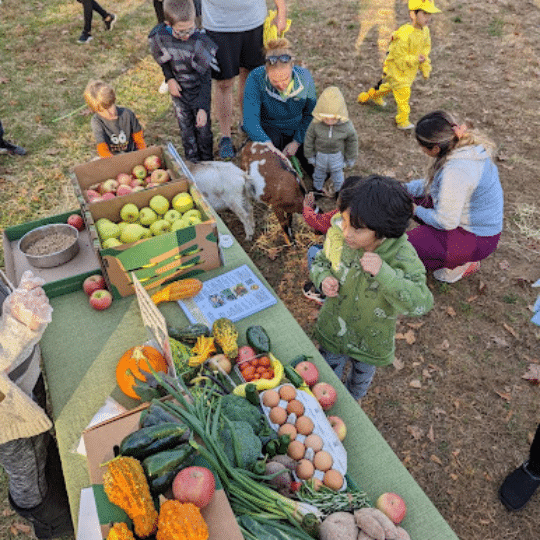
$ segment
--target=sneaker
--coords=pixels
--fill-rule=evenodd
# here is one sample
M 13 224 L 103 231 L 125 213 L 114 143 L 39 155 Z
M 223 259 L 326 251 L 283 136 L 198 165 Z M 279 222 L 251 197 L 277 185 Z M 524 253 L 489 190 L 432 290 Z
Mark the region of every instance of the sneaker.
M 410 130 L 415 128 L 415 124 L 408 122 L 404 123 L 401 123 L 397 124 L 397 128 L 401 130 Z
M 385 108 L 387 106 L 387 102 L 382 98 L 384 97 L 378 97 L 376 98 L 372 98 L 373 101 L 375 105 Z
M 540 485 L 540 477 L 533 474 L 528 468 L 528 462 L 525 462 L 506 477 L 499 490 L 499 498 L 502 503 L 508 510 L 515 511 L 522 509 L 527 503 Z
M 443 268 L 436 270 L 433 273 L 434 278 L 440 281 L 450 283 L 454 283 L 465 277 L 466 277 L 476 272 L 480 269 L 480 262 L 470 262 L 463 265 L 457 267 L 453 269 Z
M 160 94 L 165 94 L 169 93 L 168 85 L 166 81 L 163 81 L 160 86 L 158 91 L 159 91 Z
M 117 19 L 116 15 L 111 13 L 104 19 L 103 20 L 104 25 L 106 30 L 108 31 L 112 30 L 116 23 Z
M 4 145 L 0 148 L 0 154 L 20 155 L 24 155 L 26 154 L 26 150 L 22 147 L 18 146 L 7 141 L 4 141 Z
M 358 95 L 357 100 L 360 103 L 366 103 L 369 101 L 370 97 L 368 93 L 369 92 L 362 92 Z
M 319 291 L 318 291 L 312 282 L 309 281 L 304 284 L 302 288 L 304 296 L 320 305 L 324 303 L 326 296 Z
M 235 156 L 235 150 L 232 141 L 231 137 L 222 137 L 218 145 L 220 158 L 223 160 L 232 160 Z
M 86 44 L 90 42 L 93 38 L 90 34 L 83 31 L 78 40 L 77 39 L 77 43 L 82 44 Z

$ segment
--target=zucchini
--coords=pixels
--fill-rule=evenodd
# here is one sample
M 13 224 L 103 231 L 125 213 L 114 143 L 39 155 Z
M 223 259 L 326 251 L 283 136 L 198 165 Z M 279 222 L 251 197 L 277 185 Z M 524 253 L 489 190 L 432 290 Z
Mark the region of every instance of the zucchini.
M 291 384 L 297 388 L 299 388 L 304 384 L 305 384 L 304 380 L 300 374 L 290 365 L 284 365 L 284 376 L 288 379 Z
M 178 418 L 164 410 L 162 407 L 153 402 L 152 402 L 149 407 L 142 412 L 140 418 L 139 423 L 139 427 L 142 428 L 165 423 L 172 423 L 181 424 L 181 422 Z
M 270 352 L 271 348 L 271 344 L 270 339 L 263 327 L 258 325 L 254 325 L 247 328 L 246 333 L 246 340 L 249 345 L 259 354 L 266 354 Z
M 148 456 L 167 449 L 173 448 L 188 439 L 190 433 L 189 428 L 185 425 L 172 422 L 168 422 L 142 428 L 130 434 L 123 439 L 119 447 L 119 454 L 125 456 L 130 456 L 142 460 Z
M 151 482 L 158 478 L 170 473 L 176 470 L 188 462 L 195 450 L 188 444 L 183 444 L 171 450 L 165 450 L 149 456 L 142 461 L 142 466 L 149 481 Z
M 184 342 L 190 344 L 195 344 L 199 336 L 203 336 L 206 337 L 210 336 L 210 329 L 206 325 L 198 323 L 194 323 L 186 326 L 180 327 L 175 327 L 171 325 L 168 325 L 167 328 L 169 336 L 179 341 Z

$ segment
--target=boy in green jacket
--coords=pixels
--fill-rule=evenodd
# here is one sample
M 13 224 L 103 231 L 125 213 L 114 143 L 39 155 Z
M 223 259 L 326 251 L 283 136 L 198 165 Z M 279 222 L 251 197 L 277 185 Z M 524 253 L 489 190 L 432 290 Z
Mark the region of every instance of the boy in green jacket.
M 316 333 L 322 355 L 341 380 L 347 360 L 352 360 L 352 367 L 345 385 L 357 401 L 366 394 L 378 366 L 389 365 L 394 361 L 396 321 L 398 314 L 422 316 L 433 307 L 433 297 L 426 284 L 426 271 L 414 248 L 407 239 L 405 231 L 412 215 L 413 201 L 398 181 L 387 177 L 372 175 L 355 183 L 352 188 L 341 190 L 339 198 L 339 213 L 334 216 L 322 250 L 317 254 L 310 271 L 311 278 L 316 287 L 327 296 L 318 318 Z

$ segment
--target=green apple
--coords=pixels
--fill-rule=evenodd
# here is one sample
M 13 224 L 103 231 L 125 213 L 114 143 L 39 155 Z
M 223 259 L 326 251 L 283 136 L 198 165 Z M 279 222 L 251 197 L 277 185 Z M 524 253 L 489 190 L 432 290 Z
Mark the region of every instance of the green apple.
M 143 207 L 139 213 L 139 220 L 141 224 L 145 226 L 149 226 L 153 223 L 158 219 L 156 212 L 149 207 Z
M 128 224 L 124 229 L 121 234 L 120 239 L 123 243 L 131 243 L 140 240 L 145 233 L 145 228 L 138 224 Z
M 197 209 L 190 209 L 192 210 L 188 210 L 183 216 L 183 219 L 187 220 L 191 225 L 197 224 L 202 222 L 202 217 L 201 212 Z
M 102 246 L 104 249 L 116 247 L 122 245 L 122 242 L 120 241 L 116 238 L 112 237 L 113 238 L 109 238 L 103 242 Z
M 117 224 L 120 230 L 120 234 L 128 224 L 127 222 L 123 221 L 122 221 Z
M 150 200 L 149 204 L 150 208 L 160 215 L 164 215 L 168 210 L 170 206 L 169 201 L 162 195 L 154 195 Z
M 142 227 L 144 231 L 142 235 L 141 234 L 141 239 L 146 238 L 151 238 L 153 235 L 149 227 Z
M 131 203 L 127 203 L 121 208 L 120 212 L 120 216 L 122 220 L 128 223 L 134 223 L 139 217 L 139 209 L 135 204 Z
M 177 220 L 182 218 L 182 215 L 178 211 L 174 209 L 169 209 L 164 216 L 164 219 L 168 221 L 172 224 L 173 223 Z
M 102 218 L 96 223 L 96 227 L 100 238 L 103 242 L 109 238 L 118 238 L 120 235 L 120 230 L 119 226 L 106 218 Z
M 171 226 L 170 222 L 164 219 L 159 219 L 153 223 L 150 227 L 150 229 L 153 235 L 156 236 L 170 231 Z
M 172 204 L 173 208 L 183 214 L 184 213 L 193 208 L 194 205 L 193 200 L 190 194 L 186 192 L 178 193 L 172 200 Z
M 172 223 L 171 227 L 171 231 L 174 231 L 185 228 L 191 226 L 182 218 L 180 218 Z

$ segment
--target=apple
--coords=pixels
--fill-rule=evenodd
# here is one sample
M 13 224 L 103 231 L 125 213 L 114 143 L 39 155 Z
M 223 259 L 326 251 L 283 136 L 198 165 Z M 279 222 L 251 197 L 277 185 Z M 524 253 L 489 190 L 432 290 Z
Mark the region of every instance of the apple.
M 145 186 L 145 180 L 143 179 L 137 178 L 133 178 L 130 182 L 129 186 L 130 185 L 133 188 L 140 186 Z
M 211 500 L 215 491 L 215 479 L 213 473 L 208 469 L 204 467 L 194 466 L 183 468 L 175 477 L 172 486 L 173 498 L 183 503 L 191 502 L 199 508 L 204 508 Z
M 115 195 L 120 196 L 126 195 L 132 193 L 133 188 L 131 186 L 124 184 L 120 184 Z
M 135 178 L 144 179 L 147 175 L 147 173 L 146 168 L 142 165 L 137 165 L 132 169 L 132 173 Z
M 127 173 L 119 173 L 116 178 L 117 183 L 118 181 L 119 186 L 122 185 L 130 185 L 130 184 L 133 179 L 132 175 Z
M 115 193 L 110 192 L 106 192 L 108 193 L 104 193 L 101 197 L 101 200 L 108 200 L 112 199 L 116 197 Z M 96 200 L 92 201 L 95 202 L 95 201 Z
M 111 305 L 112 301 L 112 296 L 110 292 L 104 289 L 98 289 L 92 293 L 89 299 L 89 304 L 90 302 L 91 307 L 99 311 L 107 309 Z
M 376 507 L 380 510 L 397 525 L 404 519 L 407 511 L 406 505 L 403 499 L 397 494 L 390 492 L 385 492 L 376 500 Z
M 172 207 L 178 211 L 182 214 L 193 208 L 194 205 L 193 200 L 190 194 L 186 192 L 176 194 L 172 200 Z
M 88 201 L 88 202 L 92 202 L 97 199 L 101 199 L 101 196 L 99 192 L 95 190 L 91 189 L 87 189 L 85 194 Z
M 99 187 L 100 194 L 103 195 L 107 193 L 112 193 L 116 192 L 117 189 L 119 184 L 118 183 L 115 179 L 108 179 L 101 183 Z
M 132 193 L 134 193 L 145 190 L 146 188 L 143 186 L 136 186 L 132 188 Z
M 157 186 L 161 184 L 159 184 L 151 182 L 147 183 L 146 186 L 148 188 L 152 188 Z
M 151 183 L 160 184 L 166 183 L 169 179 L 169 172 L 163 169 L 156 169 L 151 172 L 150 179 Z
M 294 369 L 300 374 L 308 386 L 312 386 L 316 384 L 318 380 L 319 374 L 317 367 L 311 362 L 307 361 L 302 361 L 297 364 Z
M 337 393 L 334 387 L 327 383 L 323 382 L 319 382 L 312 387 L 312 391 L 315 397 L 318 401 L 324 411 L 329 410 L 333 406 L 337 399 Z
M 86 278 L 83 283 L 83 289 L 85 293 L 89 296 L 95 291 L 100 289 L 104 289 L 106 285 L 105 280 L 103 276 L 99 274 L 95 274 Z
M 216 354 L 209 359 L 208 364 L 213 370 L 220 371 L 219 367 L 228 374 L 232 371 L 232 366 L 231 362 L 228 357 L 224 354 Z
M 84 221 L 82 217 L 78 214 L 74 214 L 69 216 L 66 223 L 74 227 L 79 231 L 83 230 L 85 227 Z
M 146 157 L 143 163 L 145 168 L 149 172 L 151 172 L 157 169 L 161 168 L 162 164 L 160 157 L 157 155 L 151 155 L 147 157 Z
M 328 419 L 329 422 L 337 436 L 340 441 L 343 441 L 346 435 L 347 431 L 346 425 L 344 421 L 340 417 L 336 416 L 329 416 Z

